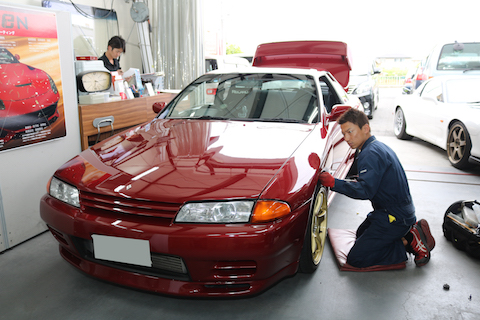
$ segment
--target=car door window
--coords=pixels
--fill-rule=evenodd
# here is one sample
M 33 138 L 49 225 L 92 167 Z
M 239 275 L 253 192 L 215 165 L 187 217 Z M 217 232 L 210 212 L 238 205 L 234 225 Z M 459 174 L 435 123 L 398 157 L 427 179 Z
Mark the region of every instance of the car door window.
M 430 98 L 443 103 L 444 99 L 442 89 L 441 82 L 433 80 L 428 83 L 425 86 L 421 94 L 422 98 Z
M 325 108 L 328 113 L 330 113 L 332 109 L 333 105 L 340 104 L 341 102 L 331 82 L 327 77 L 323 76 L 319 78 L 319 81 L 322 95 Z

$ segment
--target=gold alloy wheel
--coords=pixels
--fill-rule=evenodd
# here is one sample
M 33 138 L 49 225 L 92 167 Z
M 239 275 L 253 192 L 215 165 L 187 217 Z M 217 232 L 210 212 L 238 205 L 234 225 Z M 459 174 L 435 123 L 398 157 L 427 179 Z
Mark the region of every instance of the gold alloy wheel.
M 318 265 L 320 261 L 323 254 L 324 248 L 326 243 L 327 227 L 327 216 L 328 210 L 327 203 L 326 190 L 323 186 L 319 191 L 315 200 L 312 217 L 311 230 L 310 229 L 311 237 L 311 249 L 312 261 L 314 265 Z

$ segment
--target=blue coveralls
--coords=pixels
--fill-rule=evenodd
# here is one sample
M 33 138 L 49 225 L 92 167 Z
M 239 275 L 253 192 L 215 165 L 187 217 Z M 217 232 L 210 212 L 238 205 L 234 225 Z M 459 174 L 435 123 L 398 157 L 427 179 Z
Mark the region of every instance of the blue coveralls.
M 410 193 L 408 182 L 403 167 L 392 149 L 372 136 L 363 145 L 357 156 L 358 179 L 354 181 L 335 179 L 335 185 L 331 190 L 341 193 L 355 199 L 370 200 L 374 210 L 368 214 L 366 219 L 357 230 L 357 239 L 347 257 L 347 262 L 352 266 L 361 268 L 376 265 L 387 265 L 399 263 L 407 260 L 406 250 L 401 239 L 416 221 L 415 210 Z

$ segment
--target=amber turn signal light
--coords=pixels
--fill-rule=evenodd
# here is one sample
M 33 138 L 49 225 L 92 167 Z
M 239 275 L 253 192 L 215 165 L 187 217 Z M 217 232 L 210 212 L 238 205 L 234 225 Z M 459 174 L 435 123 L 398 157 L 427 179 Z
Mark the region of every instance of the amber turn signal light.
M 52 178 L 51 176 L 49 180 L 48 180 L 46 188 L 47 188 L 47 193 L 50 193 L 50 186 L 52 181 L 53 175 Z
M 275 201 L 268 201 L 262 200 L 257 202 L 252 216 L 251 223 L 261 223 L 271 221 L 278 219 L 287 215 L 291 212 L 289 205 L 283 202 Z

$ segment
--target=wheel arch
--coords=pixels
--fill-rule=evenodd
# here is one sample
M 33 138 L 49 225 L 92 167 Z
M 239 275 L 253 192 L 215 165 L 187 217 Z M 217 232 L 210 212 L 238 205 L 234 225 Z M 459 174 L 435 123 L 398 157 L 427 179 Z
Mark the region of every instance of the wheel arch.
M 449 121 L 448 126 L 449 131 L 450 129 L 453 125 L 455 122 L 459 122 L 463 124 L 466 128 L 467 127 L 465 123 L 463 123 L 465 122 L 457 118 L 453 118 Z M 447 134 L 448 136 L 448 133 Z
M 463 121 L 457 118 L 454 118 L 450 119 L 449 123 L 448 123 L 446 132 L 445 132 L 443 137 L 443 141 L 442 141 L 445 148 L 447 148 L 448 138 L 451 128 L 452 127 L 454 123 L 459 122 L 463 124 L 466 127 Z
M 445 142 L 447 142 L 448 136 L 451 129 L 454 124 L 458 122 L 458 123 L 462 124 L 465 128 L 468 134 L 470 139 L 470 134 L 469 127 L 466 122 L 458 118 L 451 118 L 449 122 L 447 128 L 448 129 L 445 135 Z

